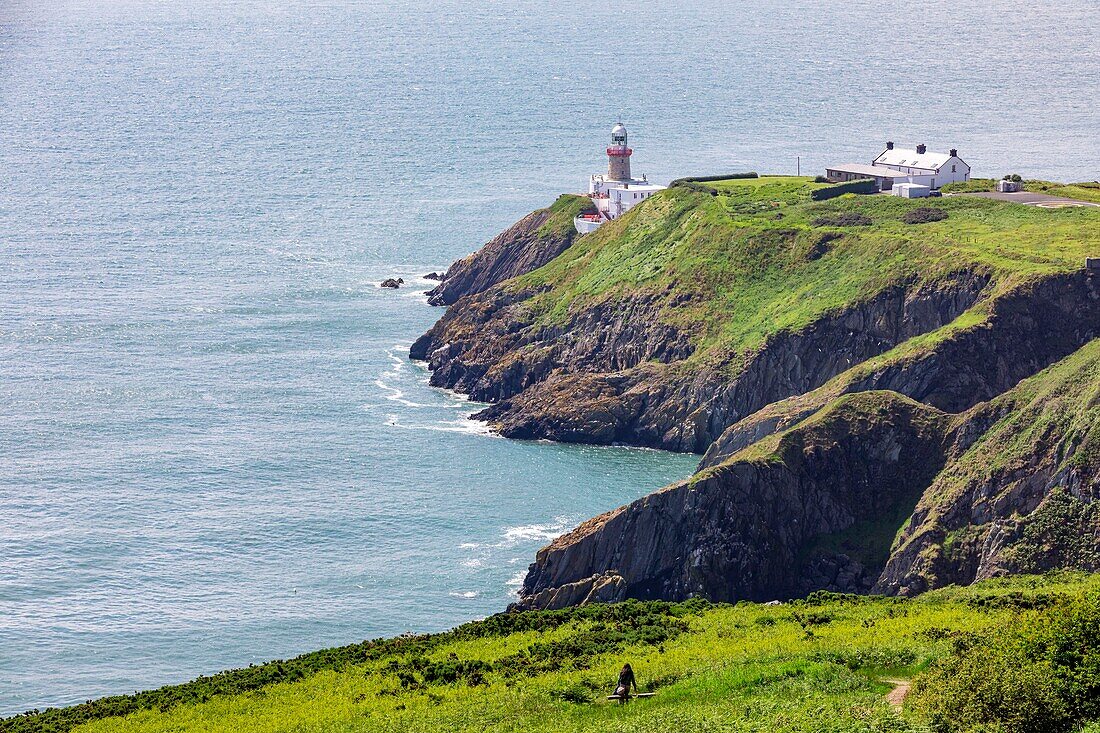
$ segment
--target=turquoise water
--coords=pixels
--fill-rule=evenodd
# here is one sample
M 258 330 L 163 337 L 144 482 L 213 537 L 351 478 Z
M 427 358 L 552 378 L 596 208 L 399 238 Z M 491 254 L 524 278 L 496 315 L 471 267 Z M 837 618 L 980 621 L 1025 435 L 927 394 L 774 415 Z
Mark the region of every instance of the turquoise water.
M 505 441 L 465 418 L 476 406 L 427 386 L 424 369 L 406 360 L 407 346 L 442 313 L 425 305 L 419 276 L 465 254 L 520 216 L 600 170 L 606 130 L 620 114 L 631 128 L 636 170 L 657 179 L 743 168 L 816 172 L 828 162 L 872 157 L 885 139 L 957 148 L 980 176 L 1009 172 L 1066 180 L 1095 179 L 1099 51 L 1095 2 L 1068 2 L 1047 10 L 1003 2 L 970 9 L 935 5 L 837 8 L 820 3 L 573 6 L 563 11 L 534 2 L 408 4 L 313 2 L 39 2 L 7 0 L 0 13 L 0 714 L 124 692 L 358 639 L 448 627 L 504 608 L 538 547 L 579 521 L 690 473 L 696 458 L 646 451 Z M 897 45 L 928 35 L 928 49 L 898 55 Z M 413 283 L 397 293 L 376 287 L 391 275 Z M 897 12 L 908 20 L 894 32 L 883 18 Z M 1024 63 L 996 62 L 1010 47 Z

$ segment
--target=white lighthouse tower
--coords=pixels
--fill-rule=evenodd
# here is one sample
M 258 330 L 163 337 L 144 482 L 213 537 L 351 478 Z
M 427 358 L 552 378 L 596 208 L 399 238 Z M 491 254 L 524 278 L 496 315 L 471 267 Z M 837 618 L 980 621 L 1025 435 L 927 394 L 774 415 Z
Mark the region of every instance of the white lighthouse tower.
M 577 229 L 581 234 L 595 231 L 603 222 L 617 219 L 634 206 L 666 187 L 649 183 L 645 175 L 638 180 L 631 177 L 630 161 L 633 151 L 629 146 L 627 130 L 623 122 L 618 122 L 612 127 L 610 143 L 606 150 L 608 161 L 607 174 L 591 175 L 588 194 L 597 209 L 597 213 L 578 216 L 574 222 Z
M 612 181 L 630 181 L 630 157 L 633 151 L 628 147 L 628 139 L 626 127 L 619 121 L 611 130 L 611 143 L 606 151 L 608 156 L 608 171 L 607 178 Z

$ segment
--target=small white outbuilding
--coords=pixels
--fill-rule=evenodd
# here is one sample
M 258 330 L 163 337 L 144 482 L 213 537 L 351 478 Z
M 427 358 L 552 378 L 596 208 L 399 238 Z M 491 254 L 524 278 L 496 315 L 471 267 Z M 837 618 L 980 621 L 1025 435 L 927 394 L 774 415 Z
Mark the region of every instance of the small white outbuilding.
M 905 198 L 921 198 L 928 197 L 931 190 L 929 186 L 912 183 L 899 183 L 894 185 L 891 191 L 893 195 Z

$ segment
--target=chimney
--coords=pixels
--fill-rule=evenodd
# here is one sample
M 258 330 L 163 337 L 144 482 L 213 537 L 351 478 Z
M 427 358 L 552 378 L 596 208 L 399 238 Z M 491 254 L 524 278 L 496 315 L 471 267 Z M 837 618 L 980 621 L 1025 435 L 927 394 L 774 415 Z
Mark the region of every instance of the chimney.
M 926 145 L 924 144 L 918 144 L 916 148 L 916 152 L 919 154 L 925 154 L 926 152 Z
M 949 153 L 951 157 L 957 157 L 958 153 L 957 149 L 952 148 L 954 149 L 950 149 Z
M 886 149 L 889 150 L 893 150 L 894 148 L 894 143 L 893 141 L 890 141 L 886 142 Z

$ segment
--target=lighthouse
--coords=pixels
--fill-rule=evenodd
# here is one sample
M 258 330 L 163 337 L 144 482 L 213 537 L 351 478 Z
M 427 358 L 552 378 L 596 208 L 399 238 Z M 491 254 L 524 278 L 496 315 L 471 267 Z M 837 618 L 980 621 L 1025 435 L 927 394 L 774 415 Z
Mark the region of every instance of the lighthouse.
M 613 126 L 609 145 L 606 149 L 608 160 L 607 174 L 590 175 L 588 195 L 596 209 L 595 213 L 586 213 L 575 218 L 574 225 L 581 234 L 594 231 L 604 222 L 616 219 L 635 206 L 666 187 L 650 183 L 644 175 L 638 179 L 632 178 L 630 160 L 633 152 L 628 143 L 626 126 L 620 121 Z
M 631 181 L 630 166 L 630 158 L 632 151 L 628 146 L 628 137 L 625 125 L 620 121 L 613 126 L 611 133 L 611 142 L 606 151 L 608 158 L 608 171 L 607 178 L 611 181 Z

